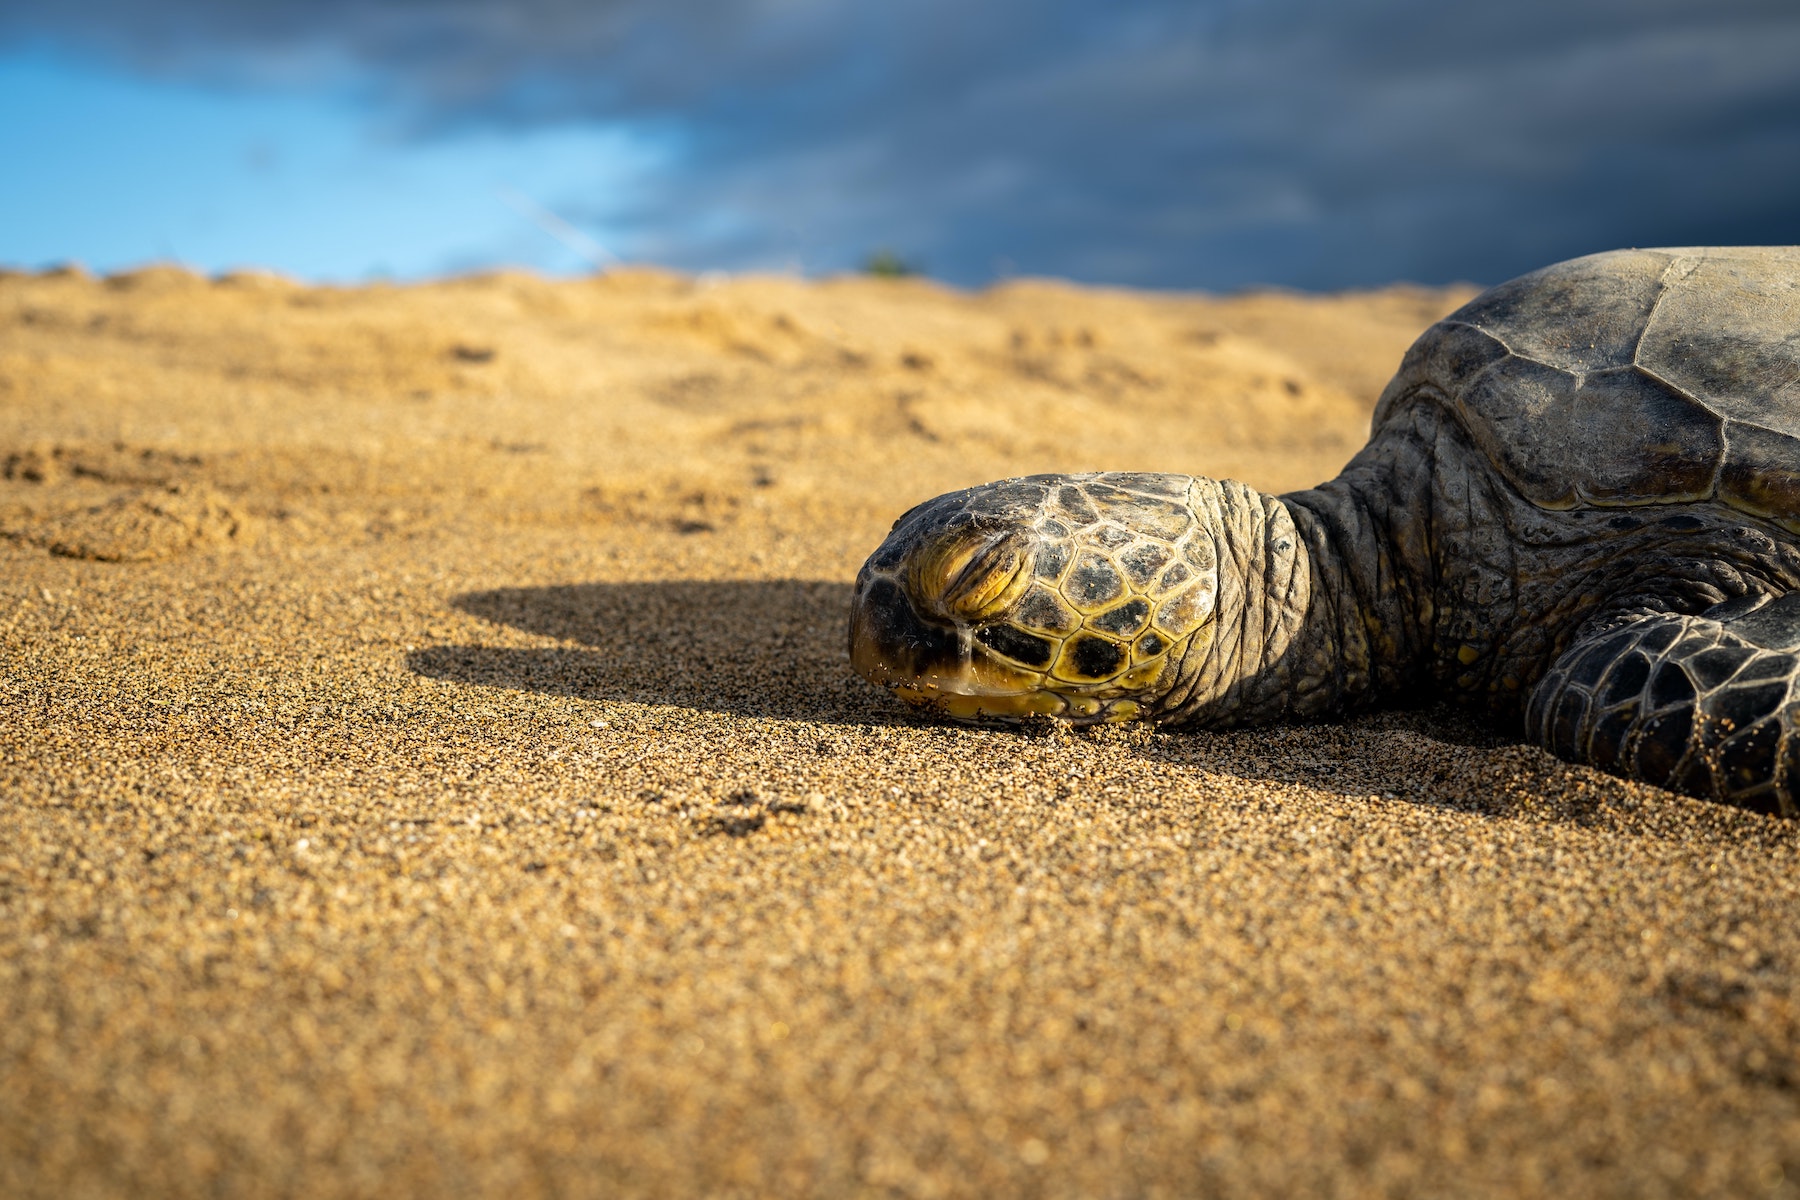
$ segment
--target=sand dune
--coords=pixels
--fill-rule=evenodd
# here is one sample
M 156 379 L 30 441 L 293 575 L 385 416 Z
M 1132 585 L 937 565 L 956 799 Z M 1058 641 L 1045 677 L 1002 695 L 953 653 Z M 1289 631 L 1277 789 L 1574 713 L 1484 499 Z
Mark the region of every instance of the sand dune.
M 1414 335 L 1470 293 L 1408 289 L 1329 297 L 1152 295 L 1027 280 L 972 295 L 913 280 L 690 279 L 644 270 L 567 283 L 504 274 L 416 287 L 310 288 L 258 274 L 207 280 L 165 267 L 97 281 L 78 272 L 0 277 L 0 1184 L 4 1195 L 1781 1195 L 1800 1189 L 1795 829 L 1564 765 L 1448 711 L 1393 712 L 1339 725 L 1177 736 L 1137 727 L 1035 737 L 922 723 L 849 673 L 841 644 L 849 580 L 899 511 L 949 487 L 1035 470 L 1192 470 L 1285 490 L 1329 477 L 1363 441 L 1374 396 Z

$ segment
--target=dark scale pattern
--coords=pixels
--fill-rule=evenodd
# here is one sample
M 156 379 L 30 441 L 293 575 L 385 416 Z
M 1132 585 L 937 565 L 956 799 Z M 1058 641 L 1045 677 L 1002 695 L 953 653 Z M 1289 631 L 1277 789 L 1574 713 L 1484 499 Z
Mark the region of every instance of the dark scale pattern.
M 1780 722 L 1768 719 L 1726 739 L 1719 751 L 1719 769 L 1734 793 L 1758 793 L 1764 785 L 1774 780 L 1782 733 Z
M 1717 688 L 1728 680 L 1748 662 L 1754 651 L 1747 647 L 1739 646 L 1724 646 L 1698 653 L 1687 663 L 1687 671 L 1693 678 L 1697 687 L 1704 691 Z
M 1038 579 L 1057 580 L 1068 564 L 1071 553 L 1069 545 L 1065 542 L 1040 545 L 1034 560 L 1033 573 Z
M 1116 671 L 1124 660 L 1124 649 L 1116 644 L 1097 637 L 1082 637 L 1074 643 L 1071 658 L 1074 669 L 1081 676 L 1092 679 L 1100 679 L 1108 677 Z
M 1041 587 L 1034 586 L 1026 594 L 1015 613 L 1015 621 L 1028 628 L 1056 634 L 1066 634 L 1074 630 L 1080 623 L 1080 617 L 1068 609 L 1057 596 Z
M 1533 693 L 1527 715 L 1528 732 L 1558 756 L 1641 778 L 1655 784 L 1757 810 L 1792 816 L 1800 806 L 1800 730 L 1796 726 L 1800 657 L 1786 648 L 1800 643 L 1800 593 L 1790 593 L 1759 607 L 1734 600 L 1698 617 L 1652 613 L 1579 641 L 1565 652 Z
M 1098 513 L 1079 488 L 1073 485 L 1066 485 L 1056 489 L 1054 505 L 1056 513 L 1072 526 L 1078 528 L 1085 527 L 1099 520 Z
M 1617 657 L 1627 638 L 1622 634 L 1604 639 L 1580 655 L 1572 665 L 1569 672 L 1571 680 L 1591 689 L 1598 684 L 1602 676 Z
M 1104 477 L 1111 483 L 1122 489 L 1134 492 L 1169 497 L 1179 501 L 1185 500 L 1190 480 L 1188 476 L 1135 472 L 1110 472 Z
M 1089 606 L 1104 603 L 1120 595 L 1124 589 L 1124 584 L 1115 568 L 1105 559 L 1093 554 L 1086 554 L 1079 559 L 1065 586 L 1066 592 L 1079 606 Z
M 1126 637 L 1136 634 L 1147 622 L 1150 610 L 1149 604 L 1139 597 L 1090 619 L 1089 625 L 1100 631 Z
M 1607 673 L 1604 685 L 1598 692 L 1602 704 L 1610 707 L 1637 700 L 1650 673 L 1649 659 L 1644 654 L 1633 652 L 1618 659 Z
M 983 626 L 975 635 L 977 641 L 998 653 L 1027 666 L 1041 669 L 1049 666 L 1053 652 L 1052 644 L 1047 640 L 1004 624 Z
M 1049 484 L 1045 476 L 1036 476 L 1001 481 L 988 487 L 982 498 L 982 505 L 986 510 L 1024 514 L 1038 511 L 1049 491 Z
M 1746 684 L 1764 680 L 1785 680 L 1789 670 L 1787 655 L 1758 655 L 1737 672 L 1733 682 L 1740 684 Z
M 1688 705 L 1694 700 L 1697 691 L 1691 678 L 1678 661 L 1666 661 L 1656 669 L 1648 700 L 1651 710 L 1660 710 Z
M 1637 704 L 1623 704 L 1608 711 L 1596 721 L 1589 739 L 1589 751 L 1591 764 L 1607 771 L 1619 768 L 1619 753 L 1639 713 Z
M 1605 756 L 1623 769 L 1630 767 L 1642 778 L 1659 786 L 1669 786 L 1687 757 L 1694 714 L 1692 708 L 1677 708 L 1643 720 L 1635 741 L 1630 738 L 1632 721 L 1614 723 L 1611 727 L 1618 740 L 1604 747 Z M 1628 764 L 1624 756 L 1628 745 L 1632 752 L 1632 761 Z
M 1119 561 L 1133 585 L 1140 588 L 1147 587 L 1156 573 L 1170 558 L 1171 552 L 1166 546 L 1153 542 L 1146 542 L 1133 547 L 1119 556 Z

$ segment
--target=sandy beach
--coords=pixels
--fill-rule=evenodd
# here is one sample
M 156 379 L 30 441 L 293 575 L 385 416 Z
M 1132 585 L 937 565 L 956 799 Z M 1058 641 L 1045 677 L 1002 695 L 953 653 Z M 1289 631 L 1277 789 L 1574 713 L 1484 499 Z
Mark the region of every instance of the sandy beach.
M 557 283 L 517 274 L 345 289 L 155 268 L 100 280 L 76 271 L 0 276 L 0 1193 L 9 1196 L 1778 1196 L 1800 1192 L 1800 828 L 1567 766 L 1455 711 L 1418 707 L 1337 723 L 1207 735 L 1128 727 L 1031 735 L 925 723 L 848 671 L 843 619 L 855 570 L 902 510 L 948 488 L 1039 470 L 1143 469 L 1209 473 L 1280 491 L 1329 478 L 1363 442 L 1375 397 L 1414 336 L 1472 289 L 1201 297 L 1020 281 L 967 293 L 912 279 L 690 278 L 640 269 Z

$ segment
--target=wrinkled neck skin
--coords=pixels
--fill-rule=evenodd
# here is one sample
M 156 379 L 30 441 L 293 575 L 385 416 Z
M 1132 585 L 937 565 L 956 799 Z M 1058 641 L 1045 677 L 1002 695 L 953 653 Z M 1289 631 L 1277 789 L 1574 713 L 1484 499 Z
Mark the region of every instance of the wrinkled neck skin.
M 1375 514 L 1396 509 L 1371 502 L 1368 485 L 1386 480 L 1359 479 L 1349 474 L 1313 490 L 1276 497 L 1232 481 L 1195 480 L 1189 500 L 1212 532 L 1218 556 L 1218 589 L 1214 620 L 1202 636 L 1195 636 L 1176 674 L 1176 683 L 1159 706 L 1159 720 L 1175 726 L 1214 727 L 1337 714 L 1368 707 L 1410 684 L 1431 608 L 1416 583 L 1429 577 L 1423 538 L 1416 539 L 1420 561 L 1397 562 L 1391 531 Z

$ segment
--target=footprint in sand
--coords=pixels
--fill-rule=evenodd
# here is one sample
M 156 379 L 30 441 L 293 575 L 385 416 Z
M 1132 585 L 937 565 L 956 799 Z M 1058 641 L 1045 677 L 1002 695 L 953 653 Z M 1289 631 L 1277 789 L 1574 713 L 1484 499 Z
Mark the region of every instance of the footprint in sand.
M 250 521 L 230 508 L 218 493 L 202 485 L 184 484 L 170 487 L 151 487 L 128 491 L 102 503 L 30 520 L 5 531 L 7 536 L 43 548 L 58 556 L 112 562 L 143 562 L 172 558 L 199 548 L 246 543 L 254 535 Z

